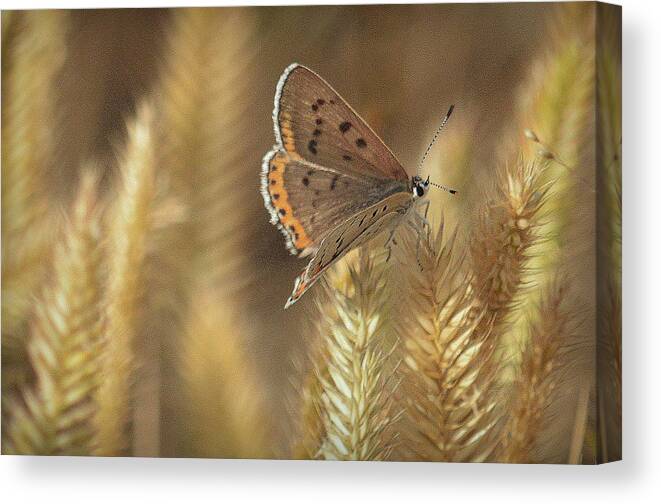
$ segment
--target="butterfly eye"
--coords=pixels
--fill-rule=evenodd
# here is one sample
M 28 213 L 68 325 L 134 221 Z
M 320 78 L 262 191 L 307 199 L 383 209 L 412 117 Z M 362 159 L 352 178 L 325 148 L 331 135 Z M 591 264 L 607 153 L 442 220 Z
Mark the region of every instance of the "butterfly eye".
M 424 190 L 422 187 L 418 186 L 416 186 L 415 189 L 415 193 L 417 197 L 422 197 L 424 194 Z

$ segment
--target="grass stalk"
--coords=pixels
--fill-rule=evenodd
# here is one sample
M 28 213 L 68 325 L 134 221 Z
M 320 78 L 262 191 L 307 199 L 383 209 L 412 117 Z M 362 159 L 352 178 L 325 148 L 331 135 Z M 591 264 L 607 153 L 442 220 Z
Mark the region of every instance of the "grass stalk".
M 55 101 L 56 79 L 66 54 L 65 45 L 68 17 L 65 11 L 28 11 L 22 12 L 2 13 L 3 25 L 2 92 L 3 99 L 2 114 L 2 338 L 3 347 L 11 351 L 24 346 L 27 332 L 27 318 L 31 309 L 33 297 L 43 279 L 57 225 L 54 221 L 57 212 L 51 212 L 46 181 L 54 162 Z
M 576 328 L 574 319 L 570 310 L 565 282 L 558 280 L 544 296 L 536 314 L 532 318 L 528 327 L 528 336 L 517 373 L 512 385 L 511 393 L 512 397 L 507 424 L 504 433 L 501 461 L 513 463 L 526 463 L 539 462 L 539 437 L 551 421 L 549 414 L 554 393 L 562 382 L 562 372 L 566 364 L 567 348 L 572 342 L 572 334 Z
M 402 264 L 393 269 L 395 282 L 402 301 L 398 307 L 396 327 L 403 349 L 403 400 L 407 410 L 407 420 L 404 431 L 408 453 L 402 453 L 405 458 L 434 461 L 484 461 L 491 457 L 495 444 L 494 434 L 500 422 L 501 414 L 497 408 L 495 392 L 496 380 L 500 365 L 495 358 L 495 339 L 491 337 L 491 324 L 482 318 L 488 316 L 486 311 L 476 315 L 473 283 L 463 267 L 464 259 L 453 250 L 455 239 L 446 237 L 443 225 L 435 233 L 420 238 L 409 232 L 398 239 L 397 259 Z M 417 265 L 416 257 L 419 252 L 421 267 Z
M 103 358 L 103 379 L 97 398 L 99 405 L 97 420 L 99 434 L 98 455 L 116 455 L 125 454 L 129 447 L 129 426 L 131 417 L 132 389 L 136 363 L 134 357 L 136 335 L 140 303 L 143 295 L 144 265 L 148 247 L 149 234 L 153 219 L 155 184 L 154 114 L 150 105 L 144 103 L 138 110 L 136 118 L 129 123 L 127 142 L 119 161 L 119 179 L 108 221 L 109 235 L 108 257 L 110 270 L 107 297 L 107 316 L 106 341 Z
M 357 265 L 340 264 L 328 280 L 327 298 L 319 298 L 317 302 L 318 322 L 317 332 L 322 339 L 324 361 L 316 363 L 314 386 L 321 390 L 313 390 L 314 413 L 318 414 L 323 435 L 315 458 L 330 460 L 383 460 L 388 458 L 394 441 L 391 427 L 397 416 L 391 401 L 392 383 L 384 373 L 388 355 L 383 347 L 385 316 L 388 301 L 383 272 L 367 254 L 362 254 Z
M 3 453 L 54 455 L 90 455 L 95 445 L 95 433 L 93 419 L 96 409 L 94 394 L 99 384 L 99 354 L 101 349 L 104 321 L 102 309 L 102 234 L 96 189 L 98 179 L 90 173 L 85 173 L 71 214 L 67 220 L 62 240 L 55 249 L 52 283 L 45 288 L 35 307 L 35 317 L 31 329 L 28 348 L 29 360 L 36 376 L 36 385 L 23 391 L 21 399 L 14 398 L 7 403 L 6 412 L 10 419 L 4 432 Z

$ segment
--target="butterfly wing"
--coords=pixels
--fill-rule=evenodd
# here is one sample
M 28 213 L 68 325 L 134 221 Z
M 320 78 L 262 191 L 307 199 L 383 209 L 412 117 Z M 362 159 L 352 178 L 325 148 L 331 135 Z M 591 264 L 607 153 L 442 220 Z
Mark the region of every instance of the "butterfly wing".
M 321 276 L 329 267 L 351 250 L 364 244 L 384 230 L 396 226 L 399 220 L 407 213 L 413 202 L 412 196 L 408 193 L 398 192 L 375 204 L 357 213 L 335 228 L 325 236 L 314 256 L 302 273 L 296 279 L 293 291 L 285 306 L 287 308 L 297 301 Z
M 295 158 L 299 157 L 311 163 L 331 168 L 339 172 L 374 178 L 383 178 L 393 180 L 408 181 L 408 175 L 394 155 L 378 136 L 330 85 L 310 69 L 297 64 L 292 64 L 285 70 L 278 83 L 275 97 L 273 117 L 277 144 L 285 151 Z
M 278 225 L 285 236 L 289 250 L 296 255 L 305 256 L 317 250 L 324 236 L 352 215 L 372 205 L 397 192 L 408 191 L 407 184 L 397 180 L 376 178 L 339 171 L 309 162 L 299 157 L 294 156 L 277 146 L 264 157 L 262 172 L 262 194 L 273 223 Z

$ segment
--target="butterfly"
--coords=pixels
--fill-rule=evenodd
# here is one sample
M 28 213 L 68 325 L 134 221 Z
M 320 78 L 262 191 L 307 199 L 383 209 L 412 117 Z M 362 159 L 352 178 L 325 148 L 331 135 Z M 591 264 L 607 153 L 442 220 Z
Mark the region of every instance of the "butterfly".
M 304 66 L 294 63 L 287 67 L 277 83 L 273 114 L 275 145 L 262 159 L 261 191 L 272 222 L 283 232 L 289 252 L 300 257 L 312 256 L 308 264 L 296 279 L 293 291 L 285 306 L 290 307 L 320 278 L 327 269 L 351 250 L 364 244 L 383 231 L 391 231 L 385 247 L 391 243 L 396 227 L 411 213 L 424 221 L 422 216 L 410 211 L 427 193 L 431 182 L 416 175 L 410 177 L 392 152 L 369 126 L 335 90 L 317 74 Z M 423 160 L 452 112 L 451 106 L 424 155 Z M 438 184 L 432 184 L 453 193 L 457 192 Z

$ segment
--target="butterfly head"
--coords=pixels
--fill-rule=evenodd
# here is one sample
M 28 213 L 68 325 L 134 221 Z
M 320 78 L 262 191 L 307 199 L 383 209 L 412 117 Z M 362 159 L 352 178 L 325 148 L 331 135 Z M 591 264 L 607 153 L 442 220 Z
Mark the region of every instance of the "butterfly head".
M 417 175 L 412 177 L 412 193 L 414 199 L 418 199 L 423 197 L 427 194 L 430 184 L 429 177 L 425 180 Z

